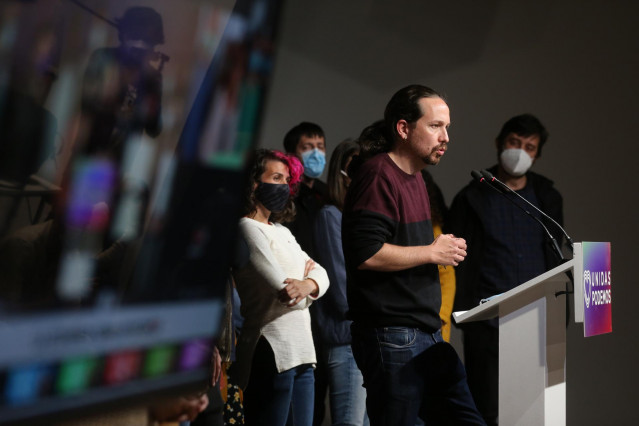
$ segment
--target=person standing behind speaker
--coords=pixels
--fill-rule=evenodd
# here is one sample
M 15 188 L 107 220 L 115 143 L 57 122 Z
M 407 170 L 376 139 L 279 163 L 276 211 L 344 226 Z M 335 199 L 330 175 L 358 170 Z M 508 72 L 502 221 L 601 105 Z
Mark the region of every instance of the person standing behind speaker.
M 289 230 L 280 223 L 291 219 L 294 212 L 292 199 L 302 168 L 297 158 L 273 150 L 257 150 L 247 187 L 245 214 L 238 227 L 249 249 L 249 260 L 247 264 L 232 271 L 241 301 L 241 311 L 244 321 L 237 345 L 236 360 L 229 374 L 244 391 L 245 422 L 250 425 L 283 426 L 288 423 L 297 426 L 311 426 L 313 421 L 314 383 L 313 367 L 317 360 L 311 330 L 309 305 L 324 294 L 329 285 L 326 271 L 302 250 Z
M 290 230 L 304 251 L 308 253 L 311 258 L 315 259 L 313 236 L 313 227 L 316 216 L 320 209 L 326 202 L 328 190 L 326 183 L 319 179 L 324 170 L 326 162 L 325 133 L 318 124 L 307 122 L 302 122 L 287 132 L 283 142 L 286 154 L 295 156 L 302 162 L 304 169 L 298 191 L 294 200 L 295 206 L 295 216 L 293 220 L 284 224 Z
M 459 192 L 454 198 L 446 224 L 446 231 L 464 239 L 468 242 L 467 260 L 456 267 L 457 287 L 455 310 L 468 310 L 478 305 L 481 299 L 505 292 L 557 265 L 555 256 L 545 238 L 543 228 L 503 196 L 475 180 Z M 498 164 L 488 170 L 499 179 L 561 224 L 562 220 L 562 198 L 549 179 L 528 170 L 541 155 L 548 133 L 540 121 L 532 114 L 523 114 L 512 118 L 505 123 L 496 139 Z M 479 410 L 489 425 L 498 425 L 498 361 L 499 335 L 497 318 L 462 326 L 465 364 L 470 389 Z M 559 243 L 563 238 L 556 229 L 548 225 Z
M 456 287 L 455 268 L 447 268 L 441 265 L 438 265 L 439 276 L 442 296 L 442 301 L 440 311 L 440 318 L 442 322 L 441 330 L 444 341 L 450 342 L 451 328 L 451 317 L 453 309 Z M 444 221 L 448 210 L 441 190 L 434 180 L 431 173 L 424 168 L 421 173 L 425 183 L 429 197 L 430 202 L 434 239 L 443 233 Z
M 289 229 L 301 247 L 312 259 L 316 258 L 314 239 L 314 223 L 319 211 L 326 201 L 328 189 L 325 183 L 319 179 L 323 172 L 326 164 L 325 147 L 325 133 L 319 125 L 309 122 L 301 122 L 286 133 L 283 143 L 286 153 L 295 156 L 302 162 L 304 169 L 299 189 L 294 200 L 295 206 L 295 216 L 293 220 L 283 224 Z M 325 412 L 325 401 L 328 379 L 324 363 L 320 359 L 315 370 L 315 385 L 314 426 L 322 426 Z M 316 337 L 320 334 L 319 329 L 323 326 L 315 320 L 315 306 L 311 310 L 312 327 L 318 353 L 322 353 L 321 340 Z
M 355 141 L 348 139 L 340 143 L 332 153 L 328 173 L 328 202 L 319 212 L 315 221 L 314 236 L 317 260 L 327 271 L 331 284 L 325 296 L 314 304 L 315 320 L 323 326 L 319 328 L 317 338 L 321 339 L 322 352 L 319 356 L 327 367 L 331 419 L 333 425 L 361 425 L 368 424 L 365 405 L 366 395 L 361 374 L 355 362 L 351 347 L 350 321 L 345 318 L 348 308 L 346 293 L 346 275 L 341 234 L 342 211 L 347 188 L 350 182 L 347 170 L 352 158 L 359 153 L 359 146 Z

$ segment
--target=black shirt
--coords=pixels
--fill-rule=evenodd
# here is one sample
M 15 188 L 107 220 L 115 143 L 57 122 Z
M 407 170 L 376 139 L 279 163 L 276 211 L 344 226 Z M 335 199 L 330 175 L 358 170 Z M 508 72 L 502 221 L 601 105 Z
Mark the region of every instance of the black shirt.
M 486 232 L 486 242 L 484 250 L 484 259 L 479 279 L 480 297 L 485 298 L 505 292 L 539 275 L 547 270 L 544 255 L 545 236 L 542 227 L 538 225 L 521 210 L 502 195 L 493 191 L 486 193 L 488 210 L 482 218 Z M 521 190 L 517 192 L 534 205 L 540 206 L 530 183 Z M 539 218 L 538 213 L 526 205 L 513 194 L 505 194 L 511 199 Z
M 294 201 L 296 210 L 295 219 L 291 222 L 283 223 L 292 233 L 301 247 L 312 259 L 316 259 L 314 241 L 314 226 L 315 220 L 319 211 L 325 203 L 327 196 L 327 185 L 323 182 L 315 179 L 312 188 L 303 183 L 300 184 L 298 193 Z

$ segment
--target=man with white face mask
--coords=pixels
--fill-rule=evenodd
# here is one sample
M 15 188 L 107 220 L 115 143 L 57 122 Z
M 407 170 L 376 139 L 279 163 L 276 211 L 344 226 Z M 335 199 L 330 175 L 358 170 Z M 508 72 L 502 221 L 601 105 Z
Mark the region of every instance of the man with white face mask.
M 454 310 L 468 310 L 478 305 L 481 299 L 505 292 L 557 265 L 557 261 L 543 230 L 536 221 L 529 217 L 504 197 L 484 184 L 473 181 L 459 192 L 452 203 L 445 231 L 465 239 L 468 246 L 466 260 L 456 268 L 457 290 Z M 540 121 L 532 115 L 524 114 L 512 118 L 505 123 L 496 139 L 498 164 L 488 170 L 499 179 L 561 224 L 563 219 L 562 208 L 562 198 L 549 179 L 529 170 L 541 155 L 548 133 Z M 469 386 L 479 410 L 489 425 L 496 425 L 498 420 L 498 319 L 463 325 L 464 354 Z M 546 225 L 561 245 L 562 238 L 553 225 Z M 516 202 L 521 203 L 513 194 L 509 194 Z

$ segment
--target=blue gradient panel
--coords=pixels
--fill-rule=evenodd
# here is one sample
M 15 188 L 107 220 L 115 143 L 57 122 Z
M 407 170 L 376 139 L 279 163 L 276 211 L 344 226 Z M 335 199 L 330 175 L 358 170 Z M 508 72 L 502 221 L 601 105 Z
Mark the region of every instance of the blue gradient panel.
M 609 242 L 583 242 L 584 288 L 584 336 L 587 337 L 612 332 L 612 317 L 611 313 L 612 303 L 611 280 L 611 246 Z
M 13 369 L 9 372 L 5 389 L 5 398 L 8 404 L 13 405 L 23 405 L 35 402 L 44 395 L 48 394 L 53 380 L 54 370 L 51 366 L 44 364 L 30 364 Z

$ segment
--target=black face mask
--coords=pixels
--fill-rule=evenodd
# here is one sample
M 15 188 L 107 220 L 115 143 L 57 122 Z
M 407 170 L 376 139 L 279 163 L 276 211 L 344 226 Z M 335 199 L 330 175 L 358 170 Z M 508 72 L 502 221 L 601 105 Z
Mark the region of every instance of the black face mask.
M 290 196 L 289 184 L 277 184 L 260 182 L 255 191 L 255 198 L 261 203 L 270 211 L 275 213 L 280 212 L 285 208 Z

